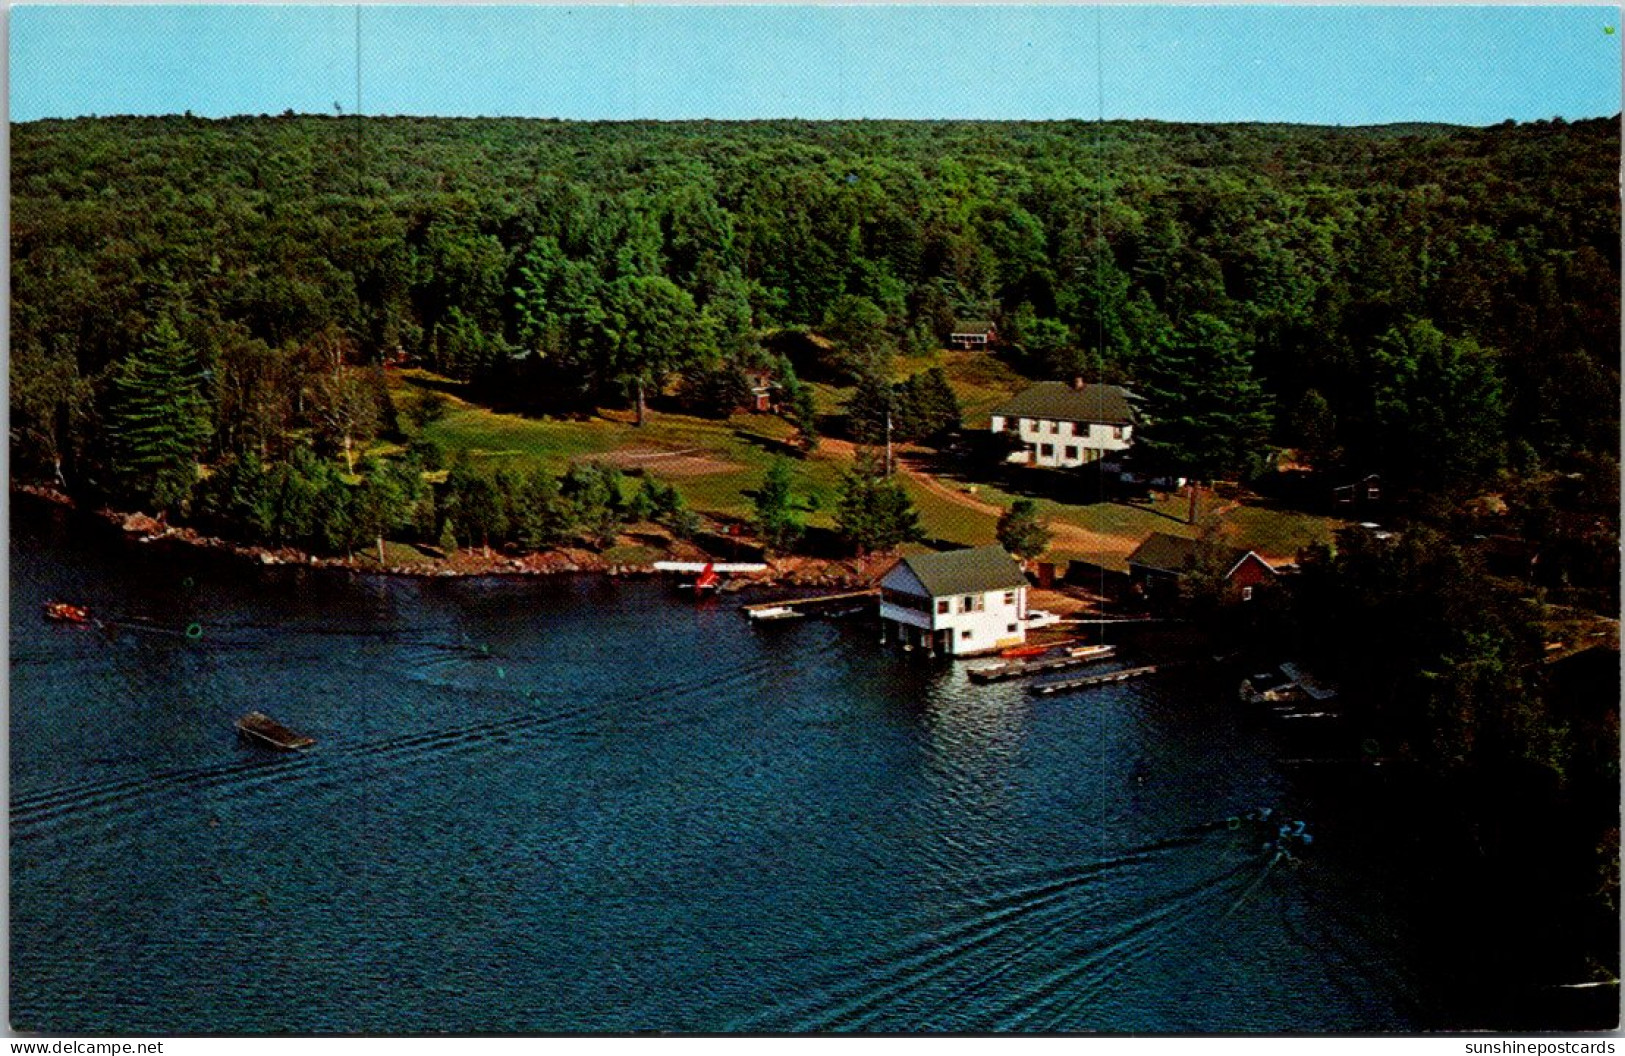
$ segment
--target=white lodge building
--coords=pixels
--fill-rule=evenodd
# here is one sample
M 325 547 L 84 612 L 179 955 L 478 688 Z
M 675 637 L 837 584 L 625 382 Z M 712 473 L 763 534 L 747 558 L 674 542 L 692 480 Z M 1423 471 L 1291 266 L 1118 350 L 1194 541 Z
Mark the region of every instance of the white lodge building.
M 1050 382 L 1037 383 L 991 411 L 991 430 L 995 433 L 1010 433 L 1018 435 L 1024 447 L 1010 456 L 1010 460 L 1048 467 L 1075 467 L 1093 462 L 1110 453 L 1125 451 L 1131 446 L 1135 419 L 1127 390 L 1114 385 Z
M 881 579 L 880 614 L 885 635 L 941 654 L 960 655 L 989 652 L 1023 643 L 1025 636 L 1027 582 L 1014 558 L 997 545 L 906 557 Z

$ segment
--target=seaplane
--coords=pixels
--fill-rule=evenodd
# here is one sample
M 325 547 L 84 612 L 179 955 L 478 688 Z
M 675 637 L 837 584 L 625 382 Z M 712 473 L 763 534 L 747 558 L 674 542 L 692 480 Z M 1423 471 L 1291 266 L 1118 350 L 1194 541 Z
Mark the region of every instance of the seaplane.
M 660 561 L 652 565 L 657 571 L 695 574 L 695 579 L 677 584 L 679 589 L 694 591 L 696 597 L 721 590 L 724 573 L 754 573 L 766 570 L 767 566 L 762 563 L 735 563 Z

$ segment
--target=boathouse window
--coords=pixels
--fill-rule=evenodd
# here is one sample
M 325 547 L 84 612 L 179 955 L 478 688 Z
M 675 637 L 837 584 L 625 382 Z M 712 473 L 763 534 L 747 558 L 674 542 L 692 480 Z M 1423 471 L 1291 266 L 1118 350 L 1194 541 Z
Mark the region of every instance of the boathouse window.
M 1003 598 L 1004 605 L 1009 606 L 1014 605 L 1016 600 L 1016 595 L 1014 591 L 1009 591 L 1004 593 Z
M 1040 444 L 1040 455 L 1043 457 L 1053 457 L 1054 453 L 1054 444 Z
M 961 640 L 967 640 L 973 637 L 972 629 L 965 629 L 961 631 Z
M 1065 457 L 1070 460 L 1074 460 L 1078 458 L 1078 448 L 1075 446 L 1067 446 L 1065 449 Z
M 947 599 L 937 601 L 937 614 L 949 614 L 951 609 L 951 602 Z
M 1072 435 L 1077 436 L 1088 436 L 1090 425 L 1086 423 L 1072 422 Z
M 1048 432 L 1054 434 L 1059 432 L 1059 423 L 1055 421 L 1051 421 L 1047 423 L 1048 427 Z
M 1113 438 L 1121 440 L 1124 436 L 1124 427 L 1120 425 L 1113 427 Z
M 984 611 L 985 607 L 984 597 L 981 595 L 968 595 L 963 597 L 960 611 L 963 613 L 971 613 Z
M 1007 625 L 1007 632 L 1013 633 L 1017 631 L 1017 624 L 1012 623 Z

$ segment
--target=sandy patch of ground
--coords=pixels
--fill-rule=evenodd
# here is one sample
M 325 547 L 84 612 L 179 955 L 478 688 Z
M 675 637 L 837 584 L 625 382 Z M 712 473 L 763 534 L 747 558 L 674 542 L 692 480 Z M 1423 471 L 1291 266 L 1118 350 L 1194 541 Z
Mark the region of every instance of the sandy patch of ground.
M 700 448 L 673 450 L 648 447 L 627 447 L 591 457 L 590 461 L 596 461 L 625 471 L 638 470 L 652 472 L 664 477 L 687 477 L 733 473 L 744 469 L 739 464 L 715 457 Z

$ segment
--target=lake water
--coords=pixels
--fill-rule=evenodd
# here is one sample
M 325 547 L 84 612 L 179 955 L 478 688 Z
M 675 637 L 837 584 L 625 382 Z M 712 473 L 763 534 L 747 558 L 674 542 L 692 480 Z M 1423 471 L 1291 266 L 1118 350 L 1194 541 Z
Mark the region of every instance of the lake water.
M 873 625 L 807 619 L 754 630 L 729 601 L 695 606 L 661 585 L 590 578 L 424 581 L 245 567 L 142 547 L 93 543 L 49 516 L 14 522 L 11 555 L 11 1019 L 14 1029 L 45 1032 L 1112 1031 L 1408 1030 L 1429 1025 L 1432 1001 L 1396 878 L 1326 820 L 1302 866 L 1270 865 L 1253 836 L 1226 819 L 1261 804 L 1306 810 L 1271 764 L 1271 743 L 1212 676 L 1189 674 L 1040 699 L 1016 685 L 970 686 L 960 666 L 881 648 Z M 239 742 L 232 722 L 254 708 L 318 739 L 310 752 L 285 756 Z M 81 601 L 121 620 L 114 634 L 44 623 L 39 606 L 52 597 Z

